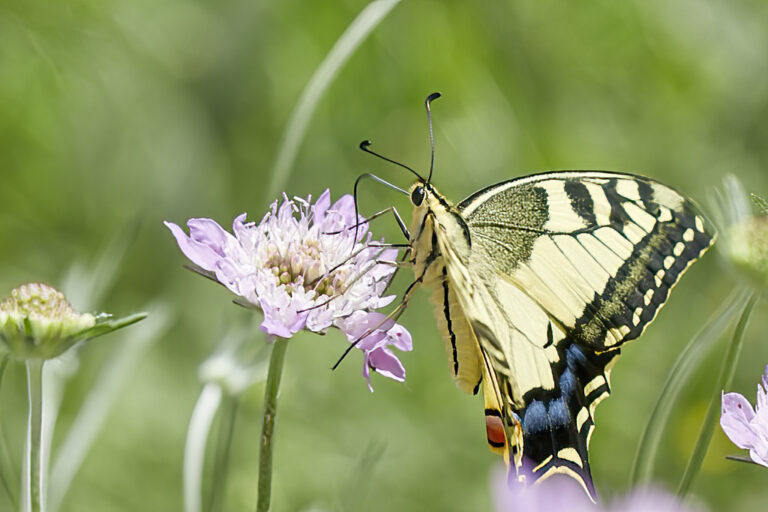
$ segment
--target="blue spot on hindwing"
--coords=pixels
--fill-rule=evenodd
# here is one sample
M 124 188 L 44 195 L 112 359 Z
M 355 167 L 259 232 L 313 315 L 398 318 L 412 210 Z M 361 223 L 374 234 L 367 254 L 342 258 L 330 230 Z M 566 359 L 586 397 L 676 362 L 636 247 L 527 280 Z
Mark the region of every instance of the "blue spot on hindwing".
M 573 395 L 577 392 L 577 385 L 575 376 L 572 370 L 569 368 L 564 370 L 559 380 L 560 389 L 562 394 L 569 397 Z
M 548 413 L 551 426 L 555 428 L 567 426 L 570 422 L 570 416 L 568 408 L 563 397 L 562 396 L 549 403 Z
M 523 429 L 525 435 L 531 435 L 534 433 L 548 430 L 547 410 L 543 402 L 534 399 L 528 406 L 525 411 L 523 421 Z

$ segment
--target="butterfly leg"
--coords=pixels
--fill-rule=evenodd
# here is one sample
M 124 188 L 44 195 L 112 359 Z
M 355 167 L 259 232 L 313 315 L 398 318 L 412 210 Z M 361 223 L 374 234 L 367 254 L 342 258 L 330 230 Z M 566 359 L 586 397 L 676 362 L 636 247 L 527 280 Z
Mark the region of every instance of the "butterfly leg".
M 342 354 L 332 368 L 335 370 L 350 351 L 361 341 L 388 322 L 393 321 L 397 321 L 407 307 L 409 301 L 415 290 L 417 285 L 423 282 L 425 272 L 410 284 L 404 293 L 401 301 L 396 308 L 377 324 L 373 327 L 369 329 L 349 346 L 347 348 Z
M 343 230 L 324 232 L 325 235 L 335 235 L 347 230 L 359 229 L 359 227 L 369 223 L 369 222 L 390 212 L 392 213 L 404 237 L 408 240 L 410 239 L 410 233 L 395 206 L 391 206 L 374 214 L 351 226 L 349 226 Z

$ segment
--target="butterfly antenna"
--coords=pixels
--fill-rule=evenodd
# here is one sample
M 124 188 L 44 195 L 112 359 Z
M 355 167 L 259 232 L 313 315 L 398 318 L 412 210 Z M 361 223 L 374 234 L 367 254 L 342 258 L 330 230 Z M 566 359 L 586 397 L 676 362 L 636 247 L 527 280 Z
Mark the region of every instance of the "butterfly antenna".
M 373 151 L 368 147 L 372 144 L 370 140 L 364 140 L 359 144 L 359 148 L 365 152 L 373 155 L 379 158 L 408 170 L 422 181 L 424 181 L 423 177 L 417 172 L 411 168 L 399 162 L 393 160 Z
M 358 188 L 361 181 L 365 179 L 372 179 L 407 196 L 410 194 L 401 188 L 371 173 L 364 173 L 355 180 L 353 190 L 353 199 L 355 210 L 355 231 L 353 241 L 353 250 L 357 241 L 358 233 L 358 229 L 361 224 L 359 217 L 358 194 Z M 365 224 L 366 222 L 361 223 Z
M 430 168 L 427 183 L 431 183 L 431 177 L 433 173 L 435 157 L 435 149 L 433 129 L 431 113 L 431 102 L 442 95 L 438 92 L 434 92 L 427 97 L 425 101 L 425 106 L 427 114 L 429 131 L 431 152 Z

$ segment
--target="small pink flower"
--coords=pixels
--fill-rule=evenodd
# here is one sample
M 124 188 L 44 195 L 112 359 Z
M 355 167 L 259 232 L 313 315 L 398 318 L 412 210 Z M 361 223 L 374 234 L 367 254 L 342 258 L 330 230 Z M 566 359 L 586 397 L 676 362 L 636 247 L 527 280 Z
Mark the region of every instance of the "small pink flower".
M 762 378 L 762 384 L 757 384 L 757 392 L 756 407 L 754 408 L 743 395 L 734 392 L 722 394 L 722 412 L 720 421 L 721 427 L 730 440 L 740 448 L 749 450 L 750 458 L 756 463 L 768 467 L 768 366 Z
M 356 346 L 364 352 L 363 373 L 370 387 L 369 369 L 398 381 L 405 380 L 405 369 L 389 347 L 412 351 L 411 337 L 404 328 L 392 321 L 383 322 L 386 316 L 372 312 L 392 302 L 394 295 L 383 296 L 395 270 L 396 250 L 370 246 L 371 237 L 366 222 L 354 229 L 356 218 L 353 198 L 347 194 L 331 205 L 330 193 L 327 189 L 313 205 L 310 198 L 285 198 L 280 206 L 276 200 L 260 223 L 247 222 L 245 213 L 235 218 L 231 234 L 213 220 L 204 218 L 191 219 L 187 222 L 189 236 L 176 224 L 166 222 L 183 253 L 194 263 L 213 276 L 231 291 L 262 310 L 265 317 L 260 327 L 269 335 L 288 338 L 302 329 L 322 333 L 332 326 L 342 330 L 350 341 L 357 341 L 360 336 L 366 335 Z
M 551 512 L 555 511 L 586 512 L 694 512 L 703 510 L 695 504 L 681 502 L 672 494 L 657 488 L 637 488 L 622 497 L 613 498 L 609 503 L 592 503 L 584 490 L 575 480 L 564 475 L 556 474 L 545 480 L 540 480 L 530 486 L 506 476 L 506 470 L 497 472 L 494 476 L 492 489 L 496 512 Z M 524 468 L 530 466 L 524 459 Z M 524 479 L 528 482 L 534 481 L 529 477 Z M 522 472 L 530 474 L 529 469 Z

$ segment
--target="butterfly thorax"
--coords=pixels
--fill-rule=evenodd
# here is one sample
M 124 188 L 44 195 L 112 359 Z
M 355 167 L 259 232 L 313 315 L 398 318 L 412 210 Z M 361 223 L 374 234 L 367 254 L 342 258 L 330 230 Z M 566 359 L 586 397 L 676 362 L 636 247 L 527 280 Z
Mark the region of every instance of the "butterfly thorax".
M 440 261 L 447 250 L 451 252 L 450 257 L 466 265 L 470 257 L 471 241 L 468 228 L 463 218 L 456 208 L 431 185 L 418 181 L 412 185 L 411 190 L 412 202 L 415 189 L 421 189 L 422 193 L 420 204 L 414 203 L 414 207 L 411 225 L 411 246 L 414 257 L 413 262 L 417 280 L 421 275 L 424 282 L 429 282 L 428 277 L 440 268 Z

